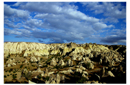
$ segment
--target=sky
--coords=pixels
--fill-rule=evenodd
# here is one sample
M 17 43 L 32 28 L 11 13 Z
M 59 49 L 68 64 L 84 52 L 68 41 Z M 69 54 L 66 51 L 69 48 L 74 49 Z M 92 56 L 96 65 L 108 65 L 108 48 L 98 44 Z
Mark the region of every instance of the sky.
M 93 43 L 111 45 L 126 45 L 126 2 L 4 2 L 4 42 L 34 42 L 50 44 L 51 43 L 68 43 L 72 42 L 80 44 L 89 43 Z

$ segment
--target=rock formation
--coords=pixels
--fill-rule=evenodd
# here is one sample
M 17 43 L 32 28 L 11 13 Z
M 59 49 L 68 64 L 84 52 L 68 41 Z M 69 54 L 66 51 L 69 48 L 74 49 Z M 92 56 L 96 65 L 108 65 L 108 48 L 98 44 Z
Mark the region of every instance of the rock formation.
M 4 82 L 7 83 L 12 82 L 17 83 L 15 82 L 24 83 L 34 84 L 43 83 L 49 84 L 70 83 L 92 83 L 96 84 L 111 83 L 126 83 L 126 46 L 120 45 L 102 45 L 89 43 L 83 44 L 70 43 L 56 44 L 45 44 L 39 43 L 19 42 L 5 42 L 4 45 Z

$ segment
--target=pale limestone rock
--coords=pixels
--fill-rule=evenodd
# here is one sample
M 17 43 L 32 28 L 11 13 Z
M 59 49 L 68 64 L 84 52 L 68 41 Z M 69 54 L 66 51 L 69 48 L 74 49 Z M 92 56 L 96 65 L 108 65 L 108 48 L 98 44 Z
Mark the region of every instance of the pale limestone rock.
M 41 70 L 39 67 L 37 70 L 31 72 L 34 73 L 40 73 L 41 74 L 45 72 L 41 71 Z
M 46 71 L 43 73 L 45 73 L 44 76 L 48 76 L 48 69 L 46 67 Z
M 49 76 L 55 72 L 48 72 L 48 76 Z
M 55 49 L 51 51 L 51 55 L 54 55 L 60 53 L 61 54 L 59 49 L 57 50 Z
M 16 59 L 8 59 L 8 61 L 6 61 L 7 68 L 8 67 L 16 65 L 15 60 Z
M 64 61 L 62 59 L 60 60 L 58 65 L 63 66 L 65 65 Z
M 59 60 L 58 59 L 57 57 L 56 60 L 57 64 Z
M 78 55 L 73 55 L 72 58 L 72 60 L 76 60 L 77 56 Z
M 82 66 L 79 66 L 80 69 L 85 70 L 87 69 L 81 65 Z
M 82 69 L 78 68 L 76 68 L 76 72 L 78 72 L 82 73 Z
M 74 72 L 70 69 L 67 70 L 59 71 L 59 73 L 69 74 Z
M 98 80 L 100 80 L 100 76 L 96 74 L 94 75 L 97 76 Z
M 98 83 L 100 82 L 96 81 L 91 84 L 100 84 Z
M 74 51 L 72 52 L 75 53 L 85 52 L 85 49 L 82 47 L 76 47 Z
M 68 70 L 69 73 L 72 73 L 73 72 L 70 67 Z
M 42 54 L 43 55 L 49 55 L 48 49 L 49 51 L 50 47 L 50 46 L 45 44 L 37 43 L 33 43 L 19 42 L 14 42 L 16 43 L 12 42 L 6 42 L 8 43 L 4 43 L 4 49 L 5 53 L 4 54 L 6 58 L 8 55 L 9 54 L 17 54 L 15 53 L 20 54 L 24 51 L 25 51 L 24 56 L 28 56 L 28 54 L 32 54 L 33 53 L 39 56 Z M 36 50 L 39 50 L 37 54 Z
M 37 72 L 42 72 L 40 68 L 39 69 L 38 67 Z
M 81 75 L 86 78 L 88 80 L 89 80 L 88 76 L 84 74 Z
M 105 68 L 104 66 L 102 69 L 102 77 L 106 76 L 105 75 L 105 71 L 106 73 Z
M 81 61 L 83 57 L 84 56 L 79 56 L 78 55 L 77 60 Z
M 61 81 L 64 81 L 65 83 L 65 76 L 63 74 L 61 77 Z
M 60 75 L 58 73 L 56 76 L 56 82 L 59 83 L 60 83 Z
M 53 58 L 50 63 L 50 65 L 55 66 L 57 65 L 57 63 L 55 59 L 56 58 Z
M 49 84 L 49 80 L 48 82 L 46 79 L 45 84 Z
M 89 58 L 93 58 L 94 57 L 92 53 L 90 53 L 89 56 Z
M 28 60 L 25 60 L 24 63 L 29 63 Z
M 63 50 L 63 55 L 64 55 L 68 52 L 72 51 L 72 48 L 64 47 Z
M 104 51 L 105 52 L 109 51 L 108 47 L 106 47 L 102 45 L 95 45 L 97 46 L 93 46 L 92 50 L 98 52 Z
M 119 58 L 115 58 L 115 62 L 120 62 Z
M 12 63 L 12 65 L 16 65 L 16 63 Z
M 88 75 L 88 72 L 84 71 L 83 70 L 83 74 Z
M 28 50 L 25 51 L 23 56 L 26 57 L 30 54 L 32 53 Z
M 70 58 L 67 63 L 68 66 L 73 66 L 73 62 Z
M 92 69 L 94 69 L 94 66 L 91 62 L 89 68 Z
M 115 62 L 116 61 L 112 60 L 111 65 L 114 66 Z
M 38 61 L 34 56 L 32 57 L 31 57 L 30 61 L 33 62 L 37 62 Z
M 112 77 L 115 77 L 113 73 L 110 71 L 108 71 L 108 75 Z
M 102 64 L 102 60 L 101 58 L 99 64 Z
M 44 72 L 40 74 L 42 75 L 41 76 L 43 77 L 44 76 Z
M 29 80 L 29 84 L 36 84 L 36 83 Z
M 56 84 L 55 80 L 52 80 L 50 84 Z
M 9 65 L 8 63 L 7 67 L 11 67 L 10 63 Z
M 86 64 L 86 62 L 91 62 L 91 61 L 88 57 L 84 57 L 83 60 Z
M 37 76 L 33 77 L 36 79 L 37 79 Z

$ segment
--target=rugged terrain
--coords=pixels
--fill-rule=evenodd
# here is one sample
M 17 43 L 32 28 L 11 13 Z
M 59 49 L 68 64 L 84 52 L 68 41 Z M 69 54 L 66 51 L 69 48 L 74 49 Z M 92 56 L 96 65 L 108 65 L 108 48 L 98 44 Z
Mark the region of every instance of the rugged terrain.
M 83 44 L 68 43 L 60 44 L 45 44 L 39 43 L 19 42 L 5 42 L 4 45 L 4 83 L 27 83 L 31 84 L 32 83 L 36 84 L 41 83 L 54 83 L 52 84 L 59 83 L 93 83 L 97 84 L 112 83 L 126 83 L 126 46 L 122 45 L 101 45 L 89 43 Z

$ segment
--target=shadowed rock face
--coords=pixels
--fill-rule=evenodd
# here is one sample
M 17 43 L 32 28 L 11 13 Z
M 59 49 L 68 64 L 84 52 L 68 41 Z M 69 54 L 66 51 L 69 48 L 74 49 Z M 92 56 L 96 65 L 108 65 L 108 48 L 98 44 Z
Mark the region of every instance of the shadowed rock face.
M 25 42 L 8 42 L 4 43 L 4 82 L 7 83 L 54 83 L 96 83 L 126 83 L 126 46 L 120 45 L 110 45 L 112 46 L 107 45 L 89 44 L 78 44 L 74 43 L 54 44 L 31 43 Z

